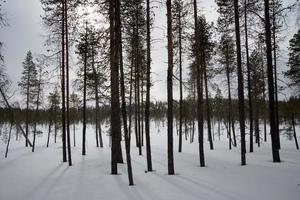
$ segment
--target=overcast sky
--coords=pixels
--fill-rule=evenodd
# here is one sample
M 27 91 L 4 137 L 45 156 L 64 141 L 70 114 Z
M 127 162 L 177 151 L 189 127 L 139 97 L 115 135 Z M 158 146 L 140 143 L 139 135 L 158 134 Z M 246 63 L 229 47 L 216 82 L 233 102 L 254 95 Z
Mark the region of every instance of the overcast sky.
M 46 42 L 44 37 L 47 33 L 42 24 L 41 15 L 43 15 L 43 11 L 39 0 L 7 0 L 3 7 L 9 26 L 0 29 L 0 40 L 5 43 L 2 50 L 5 57 L 5 64 L 9 77 L 13 82 L 13 89 L 17 89 L 17 83 L 20 79 L 21 73 L 23 68 L 22 63 L 28 50 L 30 50 L 35 54 L 46 54 L 44 43 Z M 153 43 L 152 48 L 152 78 L 154 82 L 152 89 L 151 100 L 166 100 L 167 96 L 166 83 L 167 69 L 166 28 L 166 10 L 165 6 L 155 8 L 155 17 L 154 30 L 152 34 L 153 40 L 158 42 Z M 298 28 L 295 24 L 295 15 L 288 18 L 289 30 L 285 32 L 287 35 L 286 40 L 281 43 L 282 55 L 279 61 L 281 71 L 286 69 L 285 65 L 287 58 L 287 53 L 286 48 L 289 40 Z M 215 21 L 218 17 L 214 0 L 208 0 L 199 2 L 201 12 L 205 14 L 207 21 Z M 174 91 L 176 99 L 178 96 L 178 91 L 175 87 Z M 185 68 L 188 64 L 188 60 L 185 64 Z

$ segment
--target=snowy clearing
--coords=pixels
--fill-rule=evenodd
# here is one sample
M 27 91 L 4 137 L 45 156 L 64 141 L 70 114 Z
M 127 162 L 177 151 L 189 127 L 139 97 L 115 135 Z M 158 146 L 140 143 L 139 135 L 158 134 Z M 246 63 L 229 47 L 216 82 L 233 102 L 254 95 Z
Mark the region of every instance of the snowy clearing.
M 152 155 L 154 172 L 145 173 L 146 165 L 145 148 L 142 156 L 138 156 L 138 150 L 133 139 L 131 151 L 135 186 L 128 186 L 126 164 L 119 165 L 119 175 L 110 175 L 110 150 L 107 136 L 104 137 L 104 149 L 96 148 L 93 127 L 89 126 L 88 132 L 87 155 L 81 157 L 80 139 L 81 129 L 77 129 L 77 147 L 72 148 L 74 166 L 69 167 L 66 163 L 62 163 L 60 139 L 57 144 L 53 144 L 53 137 L 49 148 L 46 148 L 45 135 L 37 138 L 36 152 L 32 153 L 30 148 L 25 148 L 23 138 L 21 142 L 12 141 L 7 160 L 4 156 L 5 144 L 1 142 L 0 177 L 0 200 L 34 199 L 39 200 L 53 199 L 57 200 L 76 199 L 88 199 L 153 200 L 183 199 L 188 200 L 209 200 L 216 199 L 245 200 L 249 199 L 296 200 L 300 198 L 300 152 L 295 149 L 294 142 L 282 137 L 282 148 L 281 152 L 282 163 L 272 163 L 270 143 L 262 143 L 261 149 L 255 146 L 254 153 L 247 153 L 247 166 L 240 166 L 240 157 L 239 146 L 230 151 L 225 137 L 221 141 L 215 140 L 215 150 L 209 150 L 206 142 L 205 153 L 206 165 L 203 169 L 199 167 L 198 147 L 197 143 L 189 144 L 188 140 L 183 142 L 183 153 L 177 153 L 177 136 L 174 137 L 175 169 L 176 175 L 172 176 L 167 175 L 166 137 L 166 127 L 155 128 L 153 124 L 152 131 Z

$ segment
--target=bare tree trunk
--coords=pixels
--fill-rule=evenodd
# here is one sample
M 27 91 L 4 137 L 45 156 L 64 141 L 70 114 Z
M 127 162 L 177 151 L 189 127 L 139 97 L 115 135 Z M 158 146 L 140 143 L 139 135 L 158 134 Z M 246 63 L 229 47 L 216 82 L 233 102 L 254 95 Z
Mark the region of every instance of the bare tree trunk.
M 265 67 L 264 65 L 263 50 L 262 46 L 260 46 L 261 62 L 262 71 L 263 77 L 263 104 L 264 108 L 267 109 L 266 102 L 266 96 L 265 92 L 266 94 L 265 83 L 265 74 L 264 67 Z M 263 115 L 264 127 L 264 141 L 267 142 L 267 129 L 266 116 L 264 111 Z
M 92 45 L 92 67 L 93 73 L 95 77 L 94 89 L 95 91 L 95 106 L 96 110 L 95 123 L 95 127 L 96 131 L 95 129 L 96 137 L 96 146 L 99 147 L 99 137 L 98 133 L 99 129 L 99 104 L 98 87 L 98 75 L 94 65 L 95 65 L 94 58 L 94 45 Z M 100 146 L 103 147 L 103 146 L 104 145 Z
M 67 144 L 68 162 L 69 166 L 72 166 L 71 146 L 70 135 L 70 121 L 69 96 L 69 44 L 68 21 L 68 11 L 67 0 L 65 0 L 65 14 L 65 25 L 66 33 L 65 31 L 66 43 L 66 107 L 67 121 L 66 119 L 67 127 Z
M 13 119 L 11 119 L 10 126 L 9 135 L 6 148 L 5 157 L 6 159 L 8 155 L 8 151 L 11 138 L 11 134 L 13 125 Z
M 87 80 L 87 60 L 88 40 L 87 23 L 86 21 L 86 27 L 85 44 L 84 61 L 84 77 L 83 94 L 83 127 L 82 144 L 82 155 L 86 155 L 86 104 L 87 98 L 86 100 L 87 84 L 86 86 Z
M 121 90 L 122 108 L 123 124 L 125 139 L 126 158 L 127 162 L 127 167 L 129 184 L 130 186 L 134 185 L 133 177 L 132 172 L 131 160 L 130 149 L 130 142 L 128 133 L 127 118 L 126 102 L 125 95 L 125 85 L 124 81 L 125 77 L 124 78 L 123 59 L 122 44 L 122 40 L 121 25 L 120 14 L 117 14 L 116 19 L 116 25 L 120 27 L 118 31 L 118 38 L 119 40 L 118 45 L 119 43 L 118 47 L 120 58 L 120 72 Z M 116 7 L 117 13 L 121 12 L 119 11 L 120 7 L 120 1 L 117 1 L 117 9 Z
M 111 152 L 111 174 L 117 174 L 118 172 L 117 164 L 120 163 L 122 157 L 121 140 L 121 129 L 120 112 L 119 89 L 119 77 L 120 51 L 118 43 L 119 43 L 120 39 L 118 38 L 120 29 L 120 23 L 118 23 L 120 16 L 120 12 L 119 7 L 120 3 L 119 0 L 110 0 L 109 3 L 110 30 L 110 56 L 111 78 L 111 137 L 112 141 Z
M 269 111 L 271 139 L 272 143 L 272 148 L 273 162 L 280 162 L 279 148 L 277 139 L 278 131 L 276 127 L 276 123 L 274 93 L 274 81 L 272 65 L 272 52 L 271 33 L 269 9 L 269 0 L 264 0 L 265 10 L 265 25 L 266 37 L 267 57 L 267 70 L 268 74 L 269 104 Z
M 273 7 L 272 5 L 273 14 L 272 19 L 273 23 L 272 30 L 273 46 L 274 72 L 274 84 L 275 90 L 274 88 L 275 100 L 275 110 L 276 124 L 276 128 L 277 136 L 276 134 L 277 140 L 277 144 L 279 149 L 281 148 L 280 141 L 279 121 L 279 113 L 278 96 L 277 73 L 277 52 L 276 33 L 276 24 L 275 5 L 275 1 L 273 0 Z
M 181 11 L 179 8 L 179 19 L 178 17 L 179 23 L 179 59 L 179 78 L 180 84 L 179 82 L 180 88 L 180 93 L 179 110 L 179 146 L 178 151 L 181 152 L 182 152 L 182 124 L 183 118 L 182 120 L 183 110 L 183 92 L 182 75 L 182 26 Z
M 52 124 L 52 120 L 50 119 L 49 123 L 48 132 L 47 139 L 47 143 L 46 147 L 48 148 L 49 146 L 50 138 L 51 128 Z M 52 112 L 51 111 L 51 113 L 52 113 Z
M 173 80 L 173 64 L 174 66 L 173 59 L 173 46 L 172 25 L 172 11 L 171 0 L 167 0 L 166 2 L 167 10 L 167 27 L 168 47 L 168 64 L 167 85 L 167 93 L 168 107 L 167 111 L 168 125 L 167 136 L 168 134 L 168 143 L 167 147 L 168 151 L 168 174 L 170 175 L 174 175 L 174 166 L 173 145 L 173 90 L 172 92 L 173 83 L 172 78 Z
M 207 69 L 206 63 L 205 61 L 203 62 L 204 72 L 205 89 L 206 97 L 206 112 L 207 110 L 206 114 L 207 118 L 208 134 L 208 138 L 210 146 L 211 151 L 212 150 L 214 149 L 212 136 L 211 125 L 210 107 L 209 99 L 208 86 Z M 203 57 L 204 61 L 205 59 L 205 54 Z
M 239 16 L 238 0 L 234 0 L 234 4 L 235 22 L 236 43 L 237 59 L 238 82 L 238 87 L 239 107 L 239 120 L 240 124 L 241 144 L 241 165 L 246 165 L 246 154 L 245 135 L 245 113 L 244 109 L 245 105 L 244 100 L 244 91 L 243 76 L 241 58 L 241 50 L 240 35 Z
M 199 53 L 196 53 L 196 58 L 197 78 L 197 91 L 198 97 L 197 104 L 198 128 L 198 136 L 199 150 L 200 166 L 203 167 L 205 166 L 204 149 L 204 141 L 203 126 L 204 122 L 203 117 L 203 70 L 201 67 L 201 60 Z M 198 24 L 198 16 L 197 11 L 198 13 L 197 4 L 197 0 L 194 0 L 194 11 L 195 39 L 196 52 L 199 52 L 200 48 L 200 34 Z
M 147 171 L 152 171 L 152 166 L 151 149 L 150 130 L 150 99 L 151 79 L 150 77 L 151 73 L 151 44 L 150 25 L 150 0 L 147 0 L 146 2 L 147 22 L 147 63 L 146 82 L 146 96 L 145 115 L 145 128 L 146 146 L 147 166 Z
M 299 147 L 296 133 L 295 124 L 295 118 L 293 113 L 292 119 L 293 133 L 294 138 L 297 151 L 298 149 L 299 151 Z
M 250 72 L 250 68 L 249 57 L 248 42 L 248 38 L 247 15 L 247 6 L 248 0 L 245 0 L 244 3 L 245 10 L 244 11 L 244 15 L 245 23 L 244 21 L 245 33 L 245 40 L 246 56 L 247 74 L 247 79 L 248 95 L 249 113 L 249 124 L 250 128 L 249 132 L 250 138 L 250 146 L 249 151 L 252 152 L 253 152 L 253 117 L 252 98 L 251 85 Z
M 7 109 L 8 108 L 10 112 L 10 114 L 12 119 L 14 119 L 14 114 L 13 110 L 8 101 L 6 97 L 4 92 L 3 91 L 1 87 L 0 88 L 0 93 L 5 103 Z M 32 147 L 32 143 L 31 142 L 28 138 L 25 131 L 23 129 L 21 125 L 16 121 L 15 123 L 16 123 L 18 129 L 20 129 L 25 139 L 30 147 Z
M 62 0 L 62 19 L 61 23 L 62 27 L 60 28 L 62 29 L 61 36 L 61 49 L 62 47 L 61 54 L 62 58 L 61 59 L 61 69 L 62 67 L 61 74 L 61 78 L 62 86 L 61 84 L 62 96 L 62 120 L 62 142 L 63 162 L 67 162 L 66 142 L 66 118 L 65 113 L 66 115 L 66 111 L 65 104 L 66 106 L 65 99 L 65 22 L 65 7 L 64 0 Z
M 29 81 L 29 77 L 30 77 L 28 73 L 27 82 L 27 87 L 26 102 L 26 114 L 25 125 L 25 129 L 26 137 L 28 137 L 29 133 L 29 86 L 30 88 Z M 29 141 L 25 140 L 25 146 L 28 147 L 28 142 Z
M 32 152 L 34 152 L 35 148 L 36 135 L 37 127 L 37 122 L 39 115 L 39 109 L 40 101 L 41 85 L 41 81 L 42 71 L 40 68 L 39 72 L 39 76 L 37 92 L 37 97 L 36 104 L 35 115 L 36 117 L 34 125 L 33 139 Z

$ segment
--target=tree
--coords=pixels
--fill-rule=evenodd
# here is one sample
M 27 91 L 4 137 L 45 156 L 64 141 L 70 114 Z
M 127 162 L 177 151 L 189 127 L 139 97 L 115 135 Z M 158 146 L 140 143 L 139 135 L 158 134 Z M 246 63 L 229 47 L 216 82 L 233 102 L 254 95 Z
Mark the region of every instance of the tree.
M 147 168 L 148 171 L 152 171 L 152 165 L 151 150 L 150 131 L 150 99 L 151 79 L 151 37 L 150 32 L 151 22 L 150 13 L 150 0 L 146 0 L 147 26 L 147 60 L 146 89 L 146 96 L 145 115 L 145 132 L 146 140 Z
M 199 51 L 197 52 L 195 48 L 195 41 L 192 37 L 192 48 L 191 58 L 195 58 L 197 53 L 201 60 L 201 67 L 203 74 L 203 79 L 205 88 L 206 104 L 206 113 L 208 132 L 207 130 L 209 143 L 210 145 L 210 149 L 213 149 L 213 140 L 212 136 L 211 119 L 211 109 L 209 97 L 208 84 L 208 80 L 211 75 L 210 74 L 208 68 L 208 66 L 210 63 L 214 49 L 214 44 L 212 40 L 212 30 L 213 24 L 209 24 L 206 20 L 204 16 L 200 16 L 197 21 L 199 30 L 199 39 L 200 43 L 199 47 Z M 196 69 L 192 69 L 190 70 L 194 71 L 189 74 L 192 76 L 191 79 L 195 76 L 193 73 L 197 73 L 197 67 Z M 195 67 L 197 66 L 193 63 L 191 67 Z
M 233 145 L 236 146 L 235 125 L 234 115 L 232 106 L 231 89 L 232 75 L 235 69 L 234 66 L 235 53 L 233 37 L 234 23 L 234 5 L 232 0 L 215 0 L 218 6 L 218 10 L 219 16 L 217 22 L 217 30 L 222 34 L 220 44 L 219 51 L 220 57 L 219 62 L 223 65 L 225 65 L 224 71 L 225 71 L 227 81 L 228 103 L 228 131 L 229 145 L 229 149 L 231 149 L 232 139 L 231 134 L 231 130 L 233 137 Z
M 289 42 L 289 56 L 288 65 L 289 69 L 285 72 L 285 76 L 289 78 L 291 81 L 289 85 L 294 87 L 296 88 L 298 93 L 300 93 L 300 55 L 299 57 L 300 51 L 300 28 L 298 31 Z
M 69 159 L 69 166 L 72 166 L 71 153 L 70 137 L 69 120 L 69 35 L 69 31 L 76 27 L 74 24 L 76 13 L 76 7 L 82 2 L 78 0 L 74 1 L 60 0 L 40 0 L 44 11 L 45 12 L 42 18 L 44 23 L 50 30 L 50 34 L 47 40 L 47 44 L 51 45 L 55 44 L 57 48 L 61 49 L 60 53 L 61 57 L 60 61 L 61 75 L 61 80 L 62 106 L 61 110 L 62 132 L 62 147 L 63 162 L 67 162 L 67 152 Z M 67 150 L 67 142 L 68 144 L 68 153 Z
M 110 29 L 109 27 L 110 33 L 110 58 L 111 80 L 111 138 L 112 142 L 111 151 L 111 174 L 117 174 L 118 172 L 117 163 L 119 162 L 118 158 L 118 154 L 120 154 L 121 150 L 120 140 L 121 132 L 120 110 L 119 93 L 119 75 L 120 53 L 120 47 L 117 43 L 121 40 L 118 38 L 120 29 L 120 24 L 117 22 L 117 18 L 120 18 L 120 0 L 109 0 L 109 13 Z
M 239 109 L 239 121 L 240 125 L 241 145 L 241 165 L 246 165 L 246 156 L 245 135 L 245 124 L 244 97 L 244 91 L 243 76 L 241 58 L 241 48 L 240 35 L 239 14 L 239 9 L 238 0 L 234 0 L 234 10 L 235 28 L 236 42 L 237 62 L 238 85 L 238 89 Z
M 49 145 L 50 136 L 51 128 L 51 124 L 54 123 L 54 138 L 56 143 L 57 129 L 57 114 L 60 108 L 59 106 L 61 101 L 59 93 L 57 87 L 55 87 L 54 91 L 51 93 L 49 93 L 48 100 L 50 108 L 49 130 L 48 134 L 47 143 L 47 148 Z
M 248 16 L 247 14 L 248 0 L 244 0 L 244 15 L 245 41 L 246 57 L 247 75 L 247 81 L 248 95 L 249 113 L 249 119 L 250 125 L 249 123 L 250 145 L 250 152 L 253 152 L 253 116 L 252 99 L 251 80 L 250 76 L 251 72 L 251 70 L 249 62 L 249 54 L 248 35 Z
M 23 63 L 23 70 L 20 82 L 18 84 L 21 90 L 21 94 L 25 96 L 26 109 L 26 113 L 25 128 L 26 137 L 28 137 L 29 131 L 29 111 L 31 107 L 34 103 L 34 99 L 36 99 L 36 94 L 35 90 L 37 78 L 37 72 L 35 63 L 33 61 L 33 57 L 31 51 L 28 51 L 25 59 Z M 28 145 L 28 143 L 26 139 L 26 148 Z
M 167 94 L 168 108 L 167 112 L 168 124 L 167 136 L 168 134 L 168 146 L 167 144 L 168 150 L 168 174 L 170 175 L 174 175 L 174 166 L 173 145 L 173 90 L 172 92 L 173 86 L 173 44 L 172 23 L 172 5 L 171 0 L 167 0 L 166 2 L 167 10 L 167 28 L 168 48 L 168 63 L 167 84 Z
M 234 42 L 232 38 L 229 34 L 225 33 L 221 36 L 221 38 L 219 46 L 219 56 L 220 56 L 219 60 L 220 64 L 225 65 L 225 70 L 227 87 L 228 99 L 228 127 L 229 145 L 229 149 L 231 149 L 232 139 L 231 135 L 231 131 L 232 129 L 233 137 L 233 143 L 235 147 L 236 145 L 236 138 L 234 129 L 235 129 L 234 123 L 232 102 L 231 89 L 231 80 L 232 74 L 234 70 L 234 66 L 235 53 Z
M 276 119 L 275 112 L 274 87 L 273 67 L 272 64 L 272 53 L 271 32 L 270 16 L 269 9 L 269 0 L 264 0 L 265 25 L 266 43 L 267 64 L 268 89 L 269 93 L 269 110 L 270 130 L 271 134 L 272 148 L 273 162 L 280 162 L 279 147 L 278 148 L 277 134 L 280 134 L 275 130 L 279 130 L 276 127 Z
M 78 95 L 77 94 L 73 92 L 70 96 L 70 105 L 71 103 L 70 111 L 72 117 L 73 115 L 73 143 L 74 147 L 76 146 L 76 142 L 75 125 L 75 116 L 78 111 L 78 108 L 81 107 L 81 102 Z
M 41 64 L 43 63 L 39 63 L 38 65 L 37 63 L 37 78 L 35 84 L 35 89 L 36 97 L 35 106 L 36 106 L 35 110 L 36 116 L 34 124 L 34 130 L 33 135 L 34 133 L 33 141 L 32 152 L 34 152 L 35 148 L 36 133 L 37 129 L 37 120 L 39 116 L 39 109 L 42 102 L 42 93 L 43 89 L 44 81 L 43 79 L 46 74 L 45 73 L 43 70 L 43 66 Z
M 4 104 L 7 109 L 8 109 L 11 119 L 14 119 L 15 114 L 12 107 L 9 102 L 8 99 L 7 94 L 9 89 L 10 83 L 10 81 L 4 71 L 4 66 L 0 65 L 0 94 L 2 98 Z M 31 142 L 28 138 L 28 134 L 27 136 L 26 133 L 23 129 L 21 125 L 17 121 L 15 122 L 18 128 L 19 131 L 20 129 L 22 133 L 29 146 L 32 147 L 32 143 Z

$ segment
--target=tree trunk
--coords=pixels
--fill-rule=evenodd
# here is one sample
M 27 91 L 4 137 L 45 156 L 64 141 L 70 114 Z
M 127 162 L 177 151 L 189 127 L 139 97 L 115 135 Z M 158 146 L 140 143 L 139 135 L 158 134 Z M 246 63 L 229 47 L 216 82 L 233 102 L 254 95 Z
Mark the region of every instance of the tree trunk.
M 84 77 L 83 94 L 83 127 L 82 144 L 82 155 L 86 155 L 86 104 L 87 98 L 86 100 L 87 84 L 86 86 L 87 80 L 87 60 L 88 42 L 88 35 L 87 28 L 87 24 L 86 22 L 86 27 L 85 44 L 84 61 Z
M 250 68 L 249 57 L 248 42 L 248 38 L 247 15 L 247 4 L 248 0 L 245 0 L 244 3 L 245 10 L 244 11 L 244 15 L 245 23 L 244 21 L 245 33 L 245 39 L 246 57 L 247 74 L 247 78 L 248 96 L 249 114 L 249 124 L 250 128 L 249 132 L 250 138 L 250 146 L 249 151 L 252 152 L 253 152 L 253 117 L 252 98 L 251 83 L 250 72 Z
M 63 162 L 67 162 L 66 142 L 66 118 L 65 113 L 66 115 L 66 111 L 65 104 L 66 106 L 65 99 L 65 22 L 65 5 L 63 0 L 62 3 L 62 17 L 61 26 L 62 24 L 61 31 L 61 49 L 62 47 L 61 54 L 62 58 L 61 59 L 61 69 L 62 67 L 61 74 L 61 78 L 62 102 L 62 124 L 62 146 L 63 158 Z
M 197 104 L 198 127 L 198 134 L 199 150 L 200 166 L 203 167 L 205 166 L 204 149 L 204 143 L 203 124 L 204 123 L 203 116 L 203 70 L 201 67 L 201 62 L 199 53 L 200 49 L 200 35 L 198 24 L 198 16 L 197 11 L 198 13 L 197 4 L 197 0 L 194 0 L 194 12 L 195 38 L 196 54 L 196 58 L 197 78 L 197 93 L 198 97 Z
M 36 135 L 37 127 L 37 122 L 39 115 L 39 111 L 40 99 L 41 85 L 41 81 L 42 71 L 40 68 L 39 73 L 39 78 L 37 88 L 38 86 L 37 91 L 37 98 L 36 102 L 35 117 L 36 117 L 34 125 L 33 139 L 32 152 L 34 152 L 35 148 Z
M 69 101 L 69 45 L 68 21 L 68 11 L 67 0 L 63 1 L 65 2 L 65 25 L 66 33 L 65 31 L 66 43 L 66 113 L 67 117 L 66 121 L 67 125 L 67 144 L 68 162 L 69 166 L 72 166 L 71 146 L 70 135 L 70 120 Z
M 50 137 L 51 132 L 52 120 L 50 119 L 49 123 L 48 132 L 47 139 L 47 143 L 46 147 L 48 148 L 49 147 Z
M 151 73 L 151 44 L 150 25 L 150 0 L 147 0 L 146 2 L 147 22 L 147 63 L 146 82 L 146 96 L 145 115 L 145 128 L 146 146 L 147 166 L 147 171 L 152 171 L 152 166 L 151 149 L 150 130 L 150 99 L 151 79 L 150 77 Z
M 296 133 L 295 124 L 295 118 L 293 114 L 292 119 L 293 133 L 294 138 L 297 151 L 298 149 L 299 151 L 299 147 Z
M 10 112 L 10 114 L 12 119 L 14 119 L 14 114 L 13 110 L 8 101 L 6 97 L 4 92 L 3 91 L 1 87 L 0 88 L 0 93 L 5 103 L 7 109 L 8 108 Z M 25 131 L 23 129 L 21 125 L 16 121 L 15 124 L 16 122 L 17 128 L 19 128 L 20 129 L 25 139 L 30 147 L 32 147 L 32 143 L 31 142 L 28 138 Z
M 264 0 L 265 10 L 265 27 L 266 41 L 267 53 L 266 51 L 267 57 L 267 72 L 268 76 L 269 102 L 269 109 L 270 127 L 272 146 L 273 163 L 274 162 L 280 162 L 279 148 L 277 139 L 278 131 L 276 127 L 276 117 L 275 110 L 274 89 L 274 81 L 272 63 L 272 50 L 271 37 L 271 33 L 269 9 L 269 0 Z
M 212 150 L 214 149 L 212 135 L 211 124 L 210 107 L 209 99 L 208 86 L 207 69 L 206 63 L 205 61 L 203 62 L 204 72 L 205 89 L 206 97 L 206 112 L 207 110 L 206 114 L 207 118 L 208 134 L 208 138 L 210 146 L 211 151 Z M 203 59 L 205 59 L 205 55 L 204 54 Z
M 239 120 L 240 124 L 241 144 L 241 165 L 246 165 L 246 155 L 245 136 L 245 113 L 244 109 L 245 105 L 244 100 L 244 91 L 243 76 L 241 58 L 241 51 L 240 34 L 239 15 L 239 10 L 238 0 L 234 0 L 234 4 L 235 24 L 236 44 L 237 57 L 237 61 L 238 81 L 238 87 L 239 107 Z
M 170 175 L 174 175 L 174 167 L 173 146 L 173 90 L 172 92 L 173 83 L 172 79 L 173 79 L 173 46 L 172 25 L 172 11 L 171 0 L 167 0 L 166 2 L 167 10 L 167 27 L 168 47 L 168 63 L 167 84 L 167 95 L 168 107 L 167 111 L 168 125 L 167 135 L 168 145 L 167 147 L 168 151 L 168 174 Z
M 275 1 L 273 0 L 273 8 L 272 6 L 273 14 L 272 18 L 273 23 L 272 30 L 273 46 L 274 68 L 274 84 L 275 90 L 274 88 L 275 100 L 275 114 L 276 120 L 275 118 L 276 124 L 276 128 L 277 136 L 276 134 L 277 140 L 277 144 L 279 149 L 281 148 L 280 141 L 279 121 L 279 113 L 278 100 L 278 96 L 277 73 L 277 55 L 276 30 L 276 23 L 275 6 Z
M 11 119 L 10 126 L 9 135 L 6 148 L 5 157 L 6 159 L 8 155 L 9 146 L 11 138 L 11 134 L 13 125 L 13 119 Z
M 183 110 L 183 92 L 182 75 L 182 32 L 181 11 L 179 10 L 179 30 L 179 78 L 180 84 L 179 82 L 180 89 L 180 93 L 179 110 L 179 146 L 178 151 L 181 152 L 182 152 L 182 124 L 183 118 L 182 120 Z

